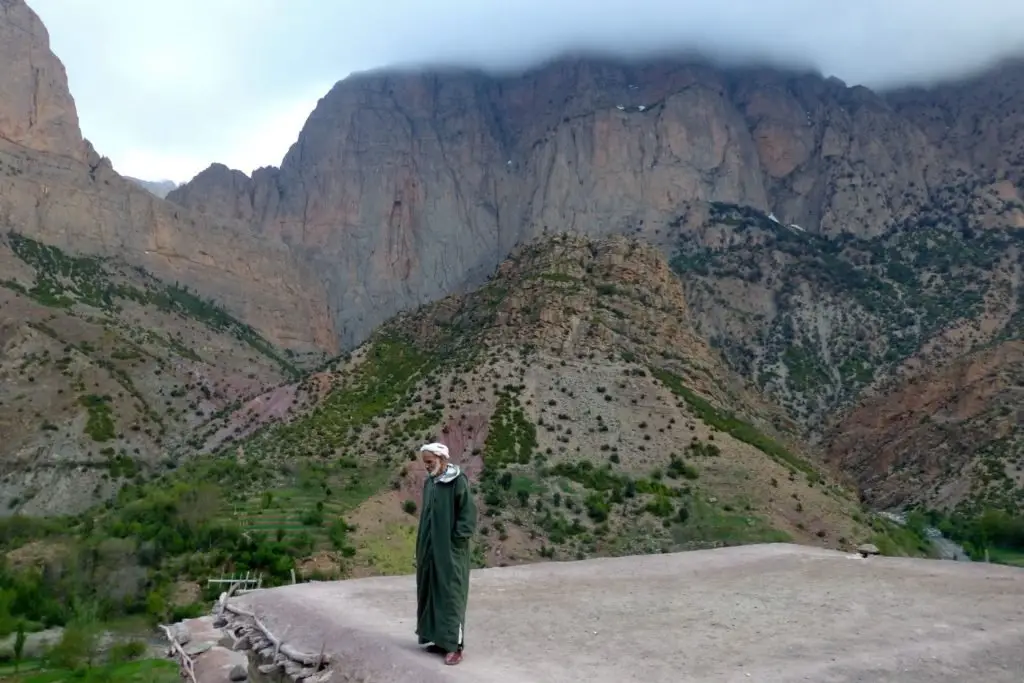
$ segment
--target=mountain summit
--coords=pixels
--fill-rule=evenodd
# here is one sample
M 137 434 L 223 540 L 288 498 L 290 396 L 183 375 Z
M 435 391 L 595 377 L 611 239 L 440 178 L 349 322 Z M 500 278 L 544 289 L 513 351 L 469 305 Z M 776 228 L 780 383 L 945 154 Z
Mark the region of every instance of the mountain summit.
M 39 17 L 21 0 L 0 0 L 0 62 L 4 65 L 0 72 L 0 137 L 30 149 L 71 157 L 79 161 L 86 161 L 87 150 L 80 131 L 76 107 L 69 90 L 64 66 L 50 50 L 48 32 Z

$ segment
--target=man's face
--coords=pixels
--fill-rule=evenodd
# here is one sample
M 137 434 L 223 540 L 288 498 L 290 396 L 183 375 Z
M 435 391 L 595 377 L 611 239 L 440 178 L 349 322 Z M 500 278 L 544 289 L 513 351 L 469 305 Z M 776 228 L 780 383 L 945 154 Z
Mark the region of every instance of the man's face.
M 425 451 L 421 453 L 421 458 L 427 472 L 432 476 L 436 476 L 440 471 L 444 460 L 432 452 Z

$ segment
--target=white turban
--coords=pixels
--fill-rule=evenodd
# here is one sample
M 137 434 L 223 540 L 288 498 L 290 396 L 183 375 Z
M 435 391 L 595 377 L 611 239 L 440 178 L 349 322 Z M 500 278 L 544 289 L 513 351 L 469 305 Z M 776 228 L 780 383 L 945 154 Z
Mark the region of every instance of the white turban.
M 447 446 L 441 443 L 434 442 L 434 443 L 425 444 L 419 448 L 420 452 L 426 451 L 446 459 L 450 458 L 449 450 Z

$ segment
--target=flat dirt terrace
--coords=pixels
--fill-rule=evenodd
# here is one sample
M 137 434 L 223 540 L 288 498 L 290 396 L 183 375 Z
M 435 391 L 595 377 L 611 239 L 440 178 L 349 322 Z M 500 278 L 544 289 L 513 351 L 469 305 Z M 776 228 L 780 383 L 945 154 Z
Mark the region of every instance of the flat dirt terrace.
M 919 683 L 944 681 L 1000 683 L 1024 682 L 1024 569 L 974 563 L 860 556 L 788 544 L 768 544 L 695 552 L 531 565 L 475 571 L 472 576 L 465 659 L 459 667 L 445 667 L 440 657 L 423 652 L 416 646 L 414 577 L 390 577 L 304 584 L 260 591 L 231 600 L 257 612 L 271 631 L 305 650 L 319 651 L 322 645 L 335 656 L 333 682 L 400 683 L 672 683 L 702 681 Z

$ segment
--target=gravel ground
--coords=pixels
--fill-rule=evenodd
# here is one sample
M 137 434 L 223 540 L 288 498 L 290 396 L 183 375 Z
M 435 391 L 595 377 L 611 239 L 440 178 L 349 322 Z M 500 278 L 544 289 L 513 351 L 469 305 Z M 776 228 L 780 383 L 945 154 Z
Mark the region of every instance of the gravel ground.
M 864 559 L 839 552 L 786 544 L 771 544 L 674 554 L 530 565 L 473 572 L 464 663 L 454 669 L 418 649 L 413 635 L 415 606 L 413 577 L 390 577 L 298 585 L 249 594 L 237 600 L 256 609 L 272 631 L 313 652 L 325 645 L 351 680 L 387 682 L 594 683 L 709 681 L 917 683 L 948 681 L 1021 682 L 1024 669 L 1024 571 L 995 565 L 879 557 Z

